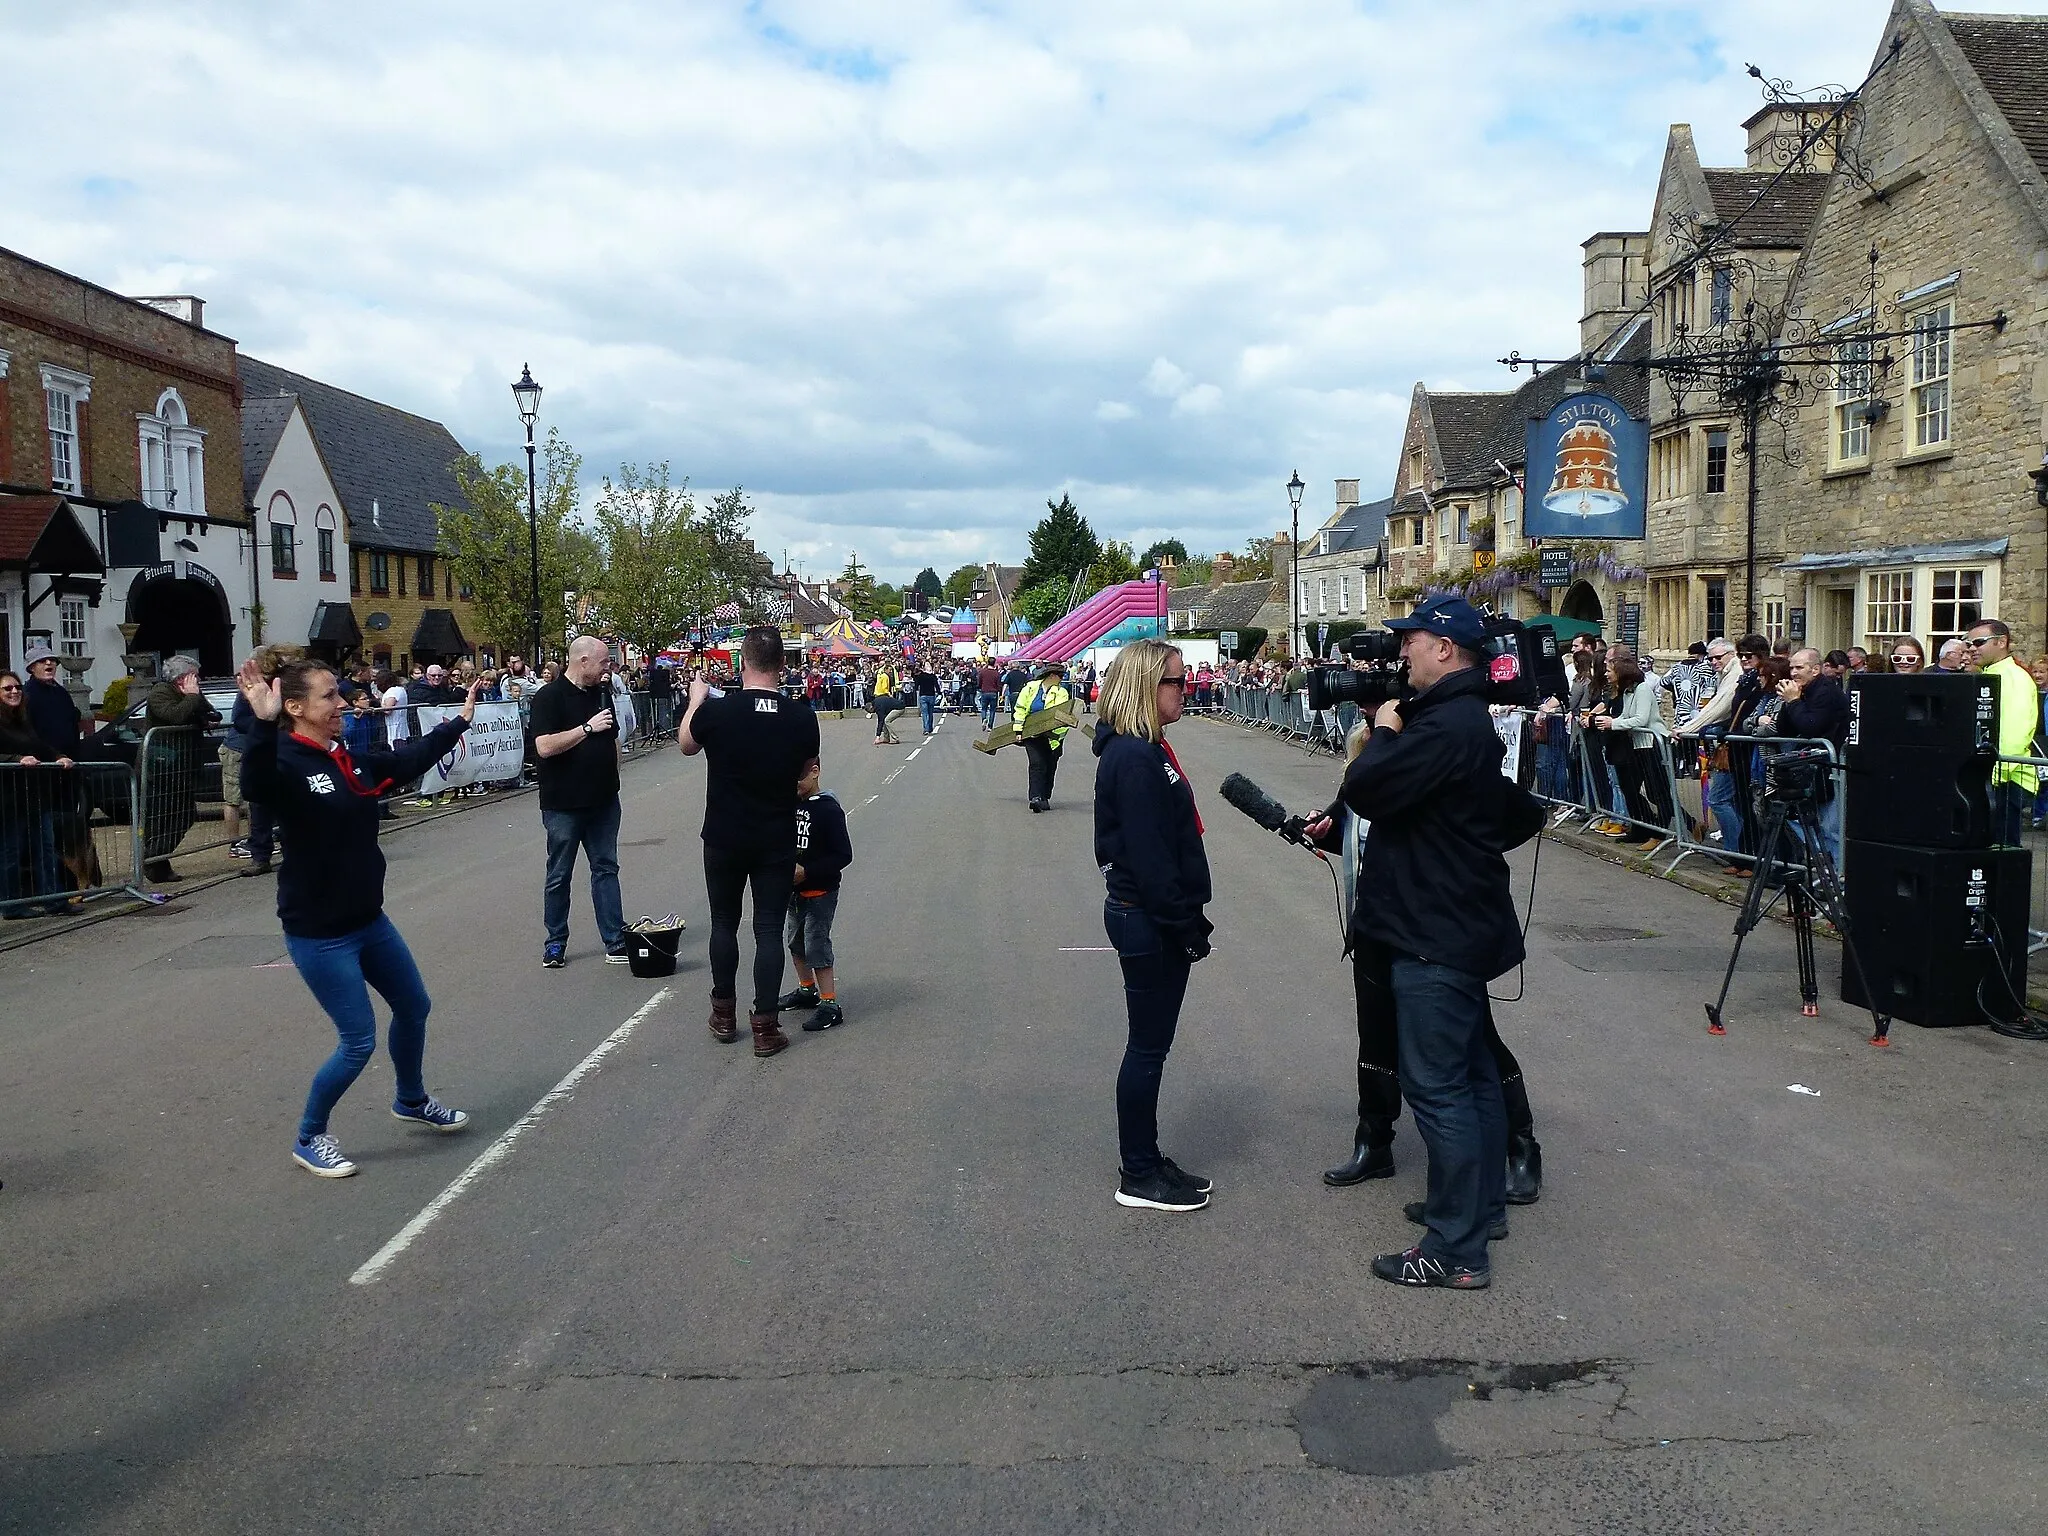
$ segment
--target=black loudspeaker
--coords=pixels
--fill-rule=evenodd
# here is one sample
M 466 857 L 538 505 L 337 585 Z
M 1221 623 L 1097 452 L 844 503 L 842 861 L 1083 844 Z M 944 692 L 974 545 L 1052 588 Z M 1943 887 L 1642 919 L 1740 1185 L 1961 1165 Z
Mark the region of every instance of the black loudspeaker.
M 1844 833 L 1846 839 L 1935 848 L 1982 849 L 1990 845 L 1989 785 L 1996 740 L 1996 681 L 1976 674 L 1856 674 L 1849 679 L 1850 722 L 1845 760 L 1848 782 Z
M 1852 939 L 1880 1011 L 1925 1027 L 1950 1027 L 1984 1023 L 1987 1009 L 2001 1019 L 2018 1018 L 2025 993 L 2031 866 L 2029 850 L 2009 848 L 1970 850 L 1918 848 L 1851 840 L 1844 849 L 1845 898 Z M 1842 1001 L 1857 1007 L 1870 1007 L 1845 948 L 1841 985 Z

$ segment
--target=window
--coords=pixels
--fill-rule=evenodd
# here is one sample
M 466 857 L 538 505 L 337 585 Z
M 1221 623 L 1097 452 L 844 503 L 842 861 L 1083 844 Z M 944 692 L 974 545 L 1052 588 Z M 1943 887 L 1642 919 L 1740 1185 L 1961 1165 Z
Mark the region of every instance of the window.
M 1874 570 L 1866 575 L 1866 611 L 1863 629 L 1867 637 L 1890 636 L 1913 632 L 1913 570 Z
M 389 591 L 389 556 L 383 552 L 375 551 L 370 554 L 370 590 L 373 595 L 386 595 Z
M 1985 570 L 1981 568 L 1937 569 L 1931 572 L 1931 599 L 1928 643 L 1937 649 L 1943 641 L 1963 634 L 1985 617 Z
M 316 545 L 320 580 L 331 581 L 336 579 L 336 564 L 335 560 L 336 540 L 335 518 L 332 509 L 322 504 L 315 512 Z
M 1408 456 L 1407 483 L 1410 489 L 1424 485 L 1425 458 L 1422 449 L 1414 449 Z
M 1307 578 L 1302 578 L 1299 584 L 1298 605 L 1297 612 L 1303 614 L 1307 613 L 1309 606 L 1309 586 Z
M 1920 312 L 1912 320 L 1912 358 L 1908 400 L 1911 423 L 1909 442 L 1912 452 L 1947 445 L 1951 437 L 1950 390 L 1952 305 L 1944 303 Z
M 59 649 L 66 657 L 84 657 L 87 653 L 87 600 L 82 597 L 63 597 L 59 601 L 60 634 Z
M 474 600 L 474 587 L 466 580 L 458 585 L 458 595 L 461 600 L 466 602 Z
M 1857 464 L 1869 458 L 1870 446 L 1871 345 L 1868 339 L 1844 344 L 1836 350 L 1838 380 L 1832 414 L 1831 461 L 1835 465 Z M 1919 343 L 1916 335 L 1916 354 Z
M 1660 650 L 1681 650 L 1691 642 L 1688 596 L 1689 578 L 1681 577 L 1653 578 L 1650 584 L 1650 644 Z
M 1413 519 L 1410 542 L 1413 548 L 1421 548 L 1425 540 L 1425 519 L 1421 517 Z
M 1785 623 L 1786 617 L 1786 603 L 1782 600 L 1767 600 L 1763 604 L 1763 632 L 1774 644 L 1786 637 Z
M 406 561 L 401 555 L 395 563 L 397 578 L 397 593 L 401 596 L 406 595 Z
M 1350 608 L 1351 588 L 1350 576 L 1346 574 L 1340 576 L 1339 599 L 1339 614 L 1347 614 Z
M 1470 541 L 1470 503 L 1458 503 L 1455 508 L 1456 520 L 1456 542 L 1460 545 L 1468 545 Z
M 1317 600 L 1317 611 L 1319 615 L 1326 615 L 1328 611 L 1328 582 L 1327 577 L 1319 577 L 1317 584 L 1318 591 Z
M 165 389 L 159 397 L 154 413 L 137 417 L 144 502 L 153 507 L 196 516 L 205 515 L 203 442 L 205 434 L 190 424 L 188 409 L 176 389 Z
M 282 491 L 273 495 L 268 511 L 272 572 L 273 576 L 282 579 L 294 579 L 296 575 L 296 515 L 289 498 Z
M 1727 592 L 1725 578 L 1709 578 L 1705 580 L 1706 636 L 1707 641 L 1726 636 L 1727 631 Z
M 82 450 L 80 430 L 80 408 L 90 397 L 91 380 L 88 375 L 46 364 L 40 370 L 44 390 L 50 461 L 50 484 L 53 491 L 82 492 Z
M 419 555 L 417 559 L 418 594 L 425 599 L 431 599 L 435 593 L 435 580 L 434 557 L 430 555 Z
M 452 599 L 454 595 L 454 586 L 451 567 L 442 567 L 443 593 L 444 599 Z
M 1706 434 L 1706 455 L 1704 489 L 1707 494 L 1720 494 L 1726 492 L 1729 445 L 1729 432 L 1725 429 L 1711 429 Z
M 1710 323 L 1716 326 L 1727 325 L 1732 319 L 1733 273 L 1728 267 L 1714 267 L 1711 276 Z
M 361 551 L 351 550 L 350 577 L 350 590 L 353 595 L 361 592 Z
M 1688 461 L 1690 449 L 1690 433 L 1682 431 L 1656 439 L 1652 444 L 1652 493 L 1655 500 L 1668 501 L 1682 498 L 1689 493 Z
M 376 671 L 390 671 L 392 664 L 392 653 L 388 645 L 379 645 L 373 648 L 372 655 L 373 666 Z

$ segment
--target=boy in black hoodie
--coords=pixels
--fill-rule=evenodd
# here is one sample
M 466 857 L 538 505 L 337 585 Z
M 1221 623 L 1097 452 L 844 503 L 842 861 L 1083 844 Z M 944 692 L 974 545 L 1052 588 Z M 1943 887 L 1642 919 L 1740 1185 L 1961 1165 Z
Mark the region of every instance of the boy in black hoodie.
M 809 763 L 798 786 L 800 800 L 797 812 L 797 864 L 794 874 L 794 892 L 787 919 L 787 941 L 800 985 L 778 1001 L 780 1010 L 816 1009 L 803 1028 L 814 1033 L 845 1023 L 837 995 L 831 932 L 843 871 L 853 858 L 844 810 L 834 796 L 820 790 L 821 766 L 816 758 Z

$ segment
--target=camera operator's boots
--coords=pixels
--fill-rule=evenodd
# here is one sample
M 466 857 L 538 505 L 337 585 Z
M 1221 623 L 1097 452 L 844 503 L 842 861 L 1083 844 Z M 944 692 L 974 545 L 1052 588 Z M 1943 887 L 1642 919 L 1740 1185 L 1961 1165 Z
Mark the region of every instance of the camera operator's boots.
M 713 1038 L 721 1043 L 734 1043 L 738 1038 L 738 1029 L 736 1019 L 736 999 L 713 996 L 711 1000 L 711 1012 L 709 1020 L 709 1029 Z
M 1506 1199 L 1509 1204 L 1524 1205 L 1536 1203 L 1541 1195 L 1542 1167 L 1541 1148 L 1533 1133 L 1533 1118 L 1525 1085 L 1520 1072 L 1503 1079 L 1502 1092 L 1508 1131 L 1507 1150 Z
M 1353 1155 L 1346 1163 L 1324 1171 L 1322 1176 L 1325 1183 L 1334 1187 L 1345 1187 L 1372 1179 L 1391 1177 L 1396 1172 L 1391 1147 L 1394 1132 L 1391 1124 L 1362 1118 L 1357 1128 Z
M 785 1034 L 780 1030 L 776 1014 L 750 1013 L 750 1024 L 753 1036 L 753 1054 L 758 1057 L 770 1057 L 787 1048 L 790 1042 Z

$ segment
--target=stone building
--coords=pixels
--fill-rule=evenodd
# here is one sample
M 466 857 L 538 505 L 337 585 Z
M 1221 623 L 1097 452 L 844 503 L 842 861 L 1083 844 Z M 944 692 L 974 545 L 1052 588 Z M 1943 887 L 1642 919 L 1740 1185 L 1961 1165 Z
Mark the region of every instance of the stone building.
M 261 595 L 242 486 L 235 341 L 204 328 L 202 301 L 188 296 L 144 300 L 120 295 L 11 251 L 0 250 L 0 547 L 0 663 L 17 665 L 26 641 L 46 638 L 71 662 L 74 678 L 95 697 L 128 670 L 123 654 L 194 655 L 210 675 L 229 672 Z M 132 648 L 121 626 L 134 625 Z
M 1393 507 L 1392 497 L 1361 504 L 1357 479 L 1337 479 L 1333 514 L 1304 539 L 1296 567 L 1298 575 L 1297 603 L 1311 648 L 1317 626 L 1375 623 L 1386 615 L 1388 517 Z
M 366 659 L 403 671 L 414 663 L 471 659 L 491 666 L 501 659 L 493 637 L 473 636 L 477 623 L 469 593 L 458 587 L 449 561 L 442 555 L 435 505 L 461 506 L 463 498 L 452 468 L 465 451 L 442 424 L 245 356 L 239 361 L 247 399 L 263 411 L 289 396 L 295 399 L 339 499 L 341 544 L 346 551 L 347 594 Z M 275 529 L 266 535 L 266 556 L 282 545 Z
M 1885 23 L 1877 68 L 1850 120 L 1823 210 L 1789 289 L 1790 310 L 1806 334 L 1829 344 L 1817 382 L 1796 401 L 1786 454 L 1760 459 L 1759 580 L 1765 610 L 1782 601 L 1789 631 L 1825 647 L 1878 646 L 1903 633 L 1932 646 L 1986 615 L 2005 619 L 2026 655 L 2048 650 L 2048 542 L 2031 472 L 2043 465 L 2048 418 L 2048 17 L 1943 14 L 1920 0 L 1901 0 Z

